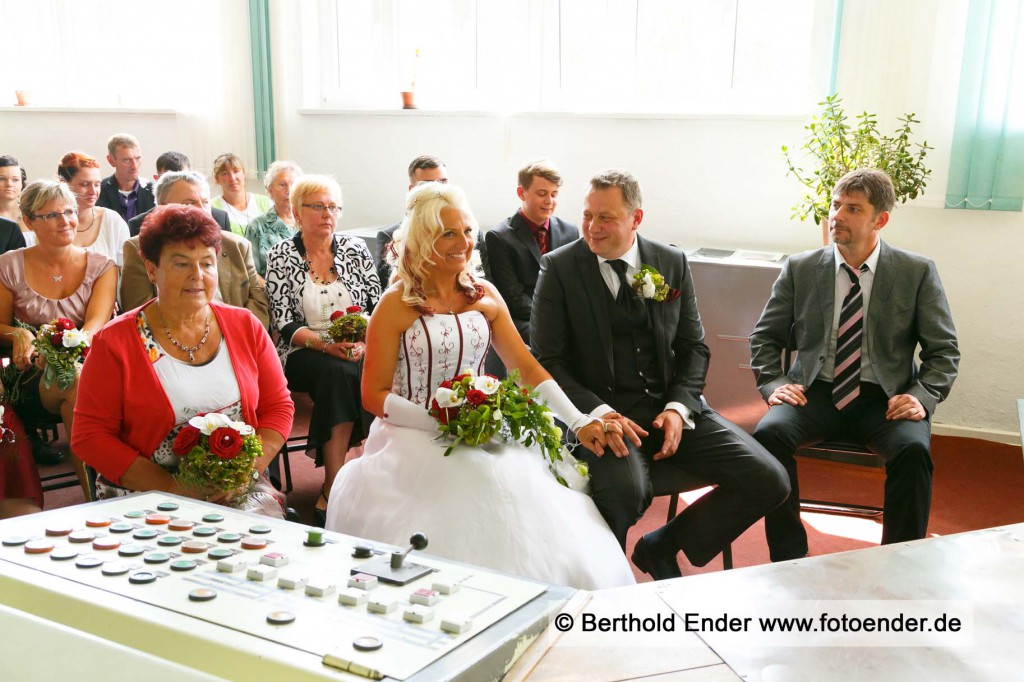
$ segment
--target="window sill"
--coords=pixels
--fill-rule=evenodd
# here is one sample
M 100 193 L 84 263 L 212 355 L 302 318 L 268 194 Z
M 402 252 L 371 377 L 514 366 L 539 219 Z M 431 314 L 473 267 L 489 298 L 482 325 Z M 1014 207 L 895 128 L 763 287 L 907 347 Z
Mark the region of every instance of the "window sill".
M 387 109 L 383 110 L 335 108 L 325 106 L 318 108 L 300 108 L 297 113 L 304 115 L 367 116 L 445 117 L 460 118 L 491 118 L 495 119 L 508 118 L 537 119 L 615 119 L 660 120 L 771 121 L 793 121 L 804 122 L 807 118 L 807 114 L 712 114 L 690 113 L 590 112 L 549 111 L 539 112 L 506 112 L 459 110 L 401 109 Z
M 0 112 L 60 113 L 80 113 L 121 114 L 144 114 L 167 115 L 177 115 L 177 111 L 172 109 L 156 108 L 130 108 L 108 107 L 66 107 L 30 106 L 0 106 Z

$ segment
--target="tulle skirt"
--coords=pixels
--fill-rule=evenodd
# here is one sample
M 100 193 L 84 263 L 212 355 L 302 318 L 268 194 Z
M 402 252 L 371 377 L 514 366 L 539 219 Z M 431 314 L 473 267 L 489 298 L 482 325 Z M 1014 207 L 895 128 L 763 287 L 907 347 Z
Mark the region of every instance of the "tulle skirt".
M 514 444 L 490 444 L 484 448 L 459 445 L 447 459 L 443 454 L 446 444 L 425 431 L 388 424 L 377 418 L 373 423 L 361 457 L 343 466 L 332 487 L 325 526 L 330 530 L 405 547 L 414 532 L 427 532 L 430 541 L 426 553 L 557 584 L 584 589 L 599 589 L 633 584 L 635 580 L 623 552 L 590 497 L 560 485 L 550 473 L 538 449 Z

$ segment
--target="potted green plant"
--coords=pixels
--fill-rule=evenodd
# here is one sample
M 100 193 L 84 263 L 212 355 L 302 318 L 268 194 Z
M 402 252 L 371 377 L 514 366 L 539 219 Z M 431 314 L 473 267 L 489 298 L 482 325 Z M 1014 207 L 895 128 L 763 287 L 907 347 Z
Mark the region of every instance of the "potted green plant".
M 856 116 L 856 123 L 851 125 L 837 93 L 818 104 L 825 108 L 804 127 L 809 132 L 802 145 L 792 152 L 786 145 L 781 148 L 790 173 L 810 191 L 793 208 L 793 217 L 803 220 L 813 217 L 822 227 L 823 243 L 828 244 L 827 218 L 832 198 L 832 190 L 838 180 L 849 171 L 864 167 L 876 168 L 887 173 L 893 181 L 897 202 L 903 203 L 922 194 L 931 171 L 923 164 L 929 147 L 926 142 L 914 143 L 911 139 L 913 125 L 921 122 L 911 113 L 899 118 L 901 125 L 891 137 L 879 131 L 876 115 L 864 112 Z M 808 172 L 797 165 L 804 157 L 815 166 Z

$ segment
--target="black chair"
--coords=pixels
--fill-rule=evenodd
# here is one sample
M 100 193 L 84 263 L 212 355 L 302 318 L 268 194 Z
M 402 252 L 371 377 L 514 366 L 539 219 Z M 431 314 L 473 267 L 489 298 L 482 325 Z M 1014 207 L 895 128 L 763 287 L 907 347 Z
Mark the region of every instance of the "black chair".
M 666 523 L 670 522 L 677 514 L 678 508 L 678 499 L 680 494 L 713 485 L 712 483 L 697 476 L 680 470 L 676 467 L 662 465 L 656 462 L 651 468 L 651 477 L 654 489 L 653 493 L 654 497 L 669 495 L 670 499 Z M 723 570 L 733 569 L 733 560 L 731 544 L 722 550 Z
M 846 464 L 874 469 L 884 469 L 885 463 L 882 457 L 868 450 L 856 441 L 839 438 L 834 438 L 801 448 L 794 455 L 802 458 Z M 829 513 L 872 518 L 882 517 L 883 507 L 824 500 L 800 499 L 801 509 L 814 512 Z M 786 351 L 783 355 L 783 370 L 788 376 L 796 351 L 795 331 L 791 331 Z

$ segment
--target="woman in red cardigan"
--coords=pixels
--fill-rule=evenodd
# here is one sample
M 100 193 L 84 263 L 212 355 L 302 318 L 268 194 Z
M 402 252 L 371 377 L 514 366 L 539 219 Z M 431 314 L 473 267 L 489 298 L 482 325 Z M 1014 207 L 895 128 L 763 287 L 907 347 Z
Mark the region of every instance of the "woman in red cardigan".
M 121 315 L 96 334 L 79 384 L 72 449 L 99 473 L 96 496 L 101 499 L 137 491 L 160 490 L 191 497 L 203 497 L 203 492 L 182 487 L 173 477 L 179 462 L 171 447 L 179 430 L 198 414 L 218 412 L 254 427 L 265 452 L 255 465 L 261 476 L 256 492 L 246 498 L 243 509 L 283 517 L 283 497 L 271 487 L 263 473 L 291 431 L 294 408 L 274 346 L 261 324 L 249 311 L 216 302 L 220 228 L 207 212 L 191 206 L 171 205 L 155 209 L 141 226 L 139 245 L 149 277 L 156 284 L 158 296 L 140 308 Z M 236 494 L 231 492 L 209 498 L 229 505 Z

